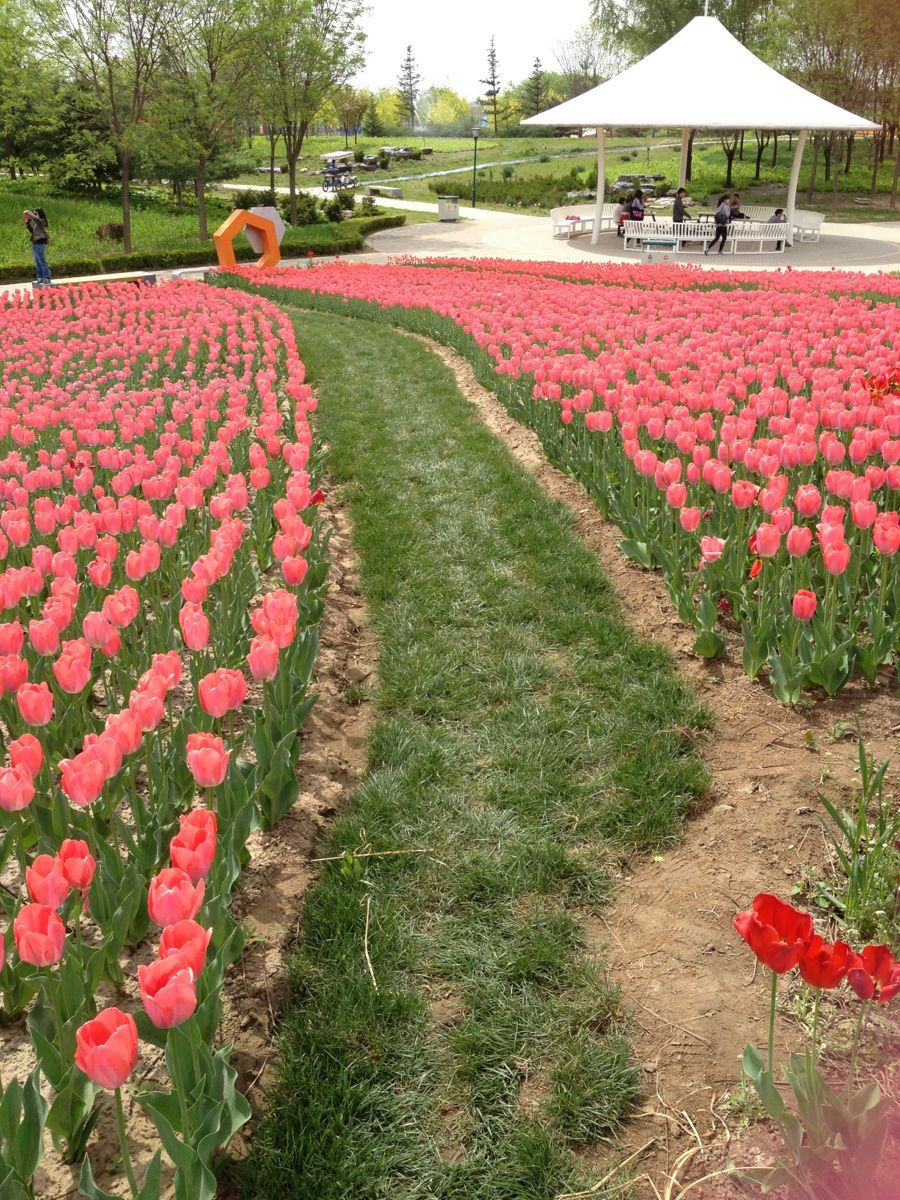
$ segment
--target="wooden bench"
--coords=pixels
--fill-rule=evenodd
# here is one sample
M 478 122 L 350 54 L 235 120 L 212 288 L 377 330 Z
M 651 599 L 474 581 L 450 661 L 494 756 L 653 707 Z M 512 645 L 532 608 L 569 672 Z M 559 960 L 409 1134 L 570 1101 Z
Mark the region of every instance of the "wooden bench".
M 382 185 L 366 185 L 364 190 L 367 195 L 375 195 L 395 199 L 402 199 L 403 192 L 401 188 L 397 187 Z
M 595 205 L 583 206 L 558 207 L 550 210 L 553 237 L 564 237 L 568 239 L 574 234 L 589 233 L 593 231 L 594 227 L 596 209 Z M 619 205 L 605 202 L 602 207 L 602 212 L 600 229 L 616 229 L 618 222 Z

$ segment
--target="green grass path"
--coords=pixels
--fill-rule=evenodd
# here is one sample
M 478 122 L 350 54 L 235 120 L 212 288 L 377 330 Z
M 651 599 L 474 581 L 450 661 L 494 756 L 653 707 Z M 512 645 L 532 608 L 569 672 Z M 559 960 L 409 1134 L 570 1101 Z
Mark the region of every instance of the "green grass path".
M 609 900 L 616 869 L 628 853 L 676 840 L 690 802 L 704 788 L 704 769 L 678 731 L 700 721 L 690 693 L 674 679 L 664 653 L 629 633 L 607 579 L 572 531 L 571 522 L 483 426 L 446 366 L 418 342 L 377 324 L 315 312 L 294 315 L 299 348 L 319 398 L 318 433 L 328 445 L 328 471 L 349 504 L 381 665 L 369 770 L 322 853 L 340 853 L 368 840 L 374 850 L 431 847 L 433 855 L 351 860 L 329 865 L 307 899 L 301 942 L 290 964 L 291 996 L 283 1016 L 279 1076 L 244 1179 L 244 1197 L 315 1200 L 548 1200 L 580 1178 L 570 1148 L 597 1137 L 610 1137 L 637 1089 L 618 991 L 582 947 L 578 915 Z M 373 989 L 363 956 L 366 900 L 371 906 L 369 949 L 379 990 Z

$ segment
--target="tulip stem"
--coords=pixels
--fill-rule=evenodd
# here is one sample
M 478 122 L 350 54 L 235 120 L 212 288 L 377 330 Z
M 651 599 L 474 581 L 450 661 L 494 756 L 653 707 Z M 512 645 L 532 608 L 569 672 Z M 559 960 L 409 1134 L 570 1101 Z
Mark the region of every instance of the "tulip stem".
M 859 1015 L 857 1019 L 853 1037 L 850 1066 L 848 1078 L 848 1087 L 852 1089 L 856 1083 L 856 1068 L 858 1051 L 861 1037 L 870 1008 L 870 1002 L 866 1001 L 860 1006 Z
M 774 1057 L 774 1034 L 776 1005 L 777 983 L 777 973 L 771 970 L 770 1012 L 769 1016 L 768 1039 L 768 1074 L 771 1081 L 773 1077 Z
M 821 995 L 821 990 L 817 987 L 815 991 L 813 1013 L 811 1044 L 812 1058 L 814 1063 L 817 1059 L 817 1044 L 818 1032 L 819 1010 Z
M 121 1088 L 116 1088 L 114 1092 L 116 1109 L 117 1126 L 123 1162 L 132 1198 L 137 1198 L 139 1193 L 130 1154 L 125 1124 L 124 1108 L 121 1095 Z

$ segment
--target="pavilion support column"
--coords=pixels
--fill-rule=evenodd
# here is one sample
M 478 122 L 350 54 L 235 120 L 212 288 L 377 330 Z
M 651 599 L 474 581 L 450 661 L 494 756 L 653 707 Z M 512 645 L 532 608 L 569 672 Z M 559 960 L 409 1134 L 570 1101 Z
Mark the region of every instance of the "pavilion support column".
M 691 130 L 686 128 L 682 130 L 679 172 L 678 179 L 678 187 L 684 187 L 686 182 L 687 164 L 690 141 Z
M 606 131 L 598 126 L 597 131 L 597 180 L 595 218 L 591 241 L 591 245 L 597 245 L 600 237 L 602 216 L 605 193 L 605 153 Z
M 793 231 L 794 216 L 798 184 L 804 149 L 808 136 L 808 130 L 799 130 L 789 179 L 786 209 L 786 220 L 792 235 Z

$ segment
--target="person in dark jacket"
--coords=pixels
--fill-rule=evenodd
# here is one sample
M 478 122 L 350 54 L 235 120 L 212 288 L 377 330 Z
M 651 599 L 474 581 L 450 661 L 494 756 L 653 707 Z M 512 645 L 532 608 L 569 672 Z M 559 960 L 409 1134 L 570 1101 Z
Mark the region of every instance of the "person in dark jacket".
M 731 215 L 728 195 L 726 194 L 720 197 L 714 216 L 715 228 L 715 238 L 705 247 L 704 254 L 708 255 L 717 242 L 722 241 L 718 253 L 721 257 L 724 251 Z
M 677 191 L 673 206 L 673 223 L 681 223 L 692 219 L 685 207 L 685 203 L 686 193 L 685 188 L 681 187 Z
M 49 226 L 46 214 L 41 207 L 34 210 L 25 210 L 23 216 L 28 234 L 31 242 L 36 274 L 35 287 L 51 286 L 52 282 L 50 271 L 46 258 L 46 250 L 50 240 Z

